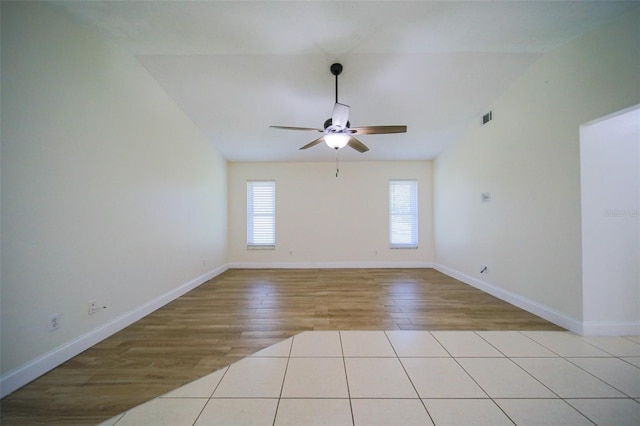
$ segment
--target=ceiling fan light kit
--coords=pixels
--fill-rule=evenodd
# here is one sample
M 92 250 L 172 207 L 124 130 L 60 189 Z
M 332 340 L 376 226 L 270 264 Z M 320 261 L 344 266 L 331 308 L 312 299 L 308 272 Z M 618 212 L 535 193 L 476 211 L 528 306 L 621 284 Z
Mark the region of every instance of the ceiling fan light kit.
M 324 135 L 305 145 L 300 148 L 301 150 L 310 148 L 324 141 L 329 147 L 337 150 L 348 145 L 352 148 L 362 153 L 366 152 L 370 149 L 352 135 L 358 134 L 378 134 L 405 133 L 408 127 L 404 125 L 384 126 L 373 126 L 359 127 L 351 128 L 349 120 L 350 106 L 338 102 L 338 77 L 341 73 L 344 67 L 339 63 L 333 63 L 330 68 L 331 73 L 335 76 L 335 102 L 333 110 L 332 117 L 326 120 L 322 129 L 285 126 L 269 126 L 274 128 L 289 130 L 311 131 L 324 133 Z
M 324 139 L 325 142 L 330 148 L 337 149 L 335 150 L 345 147 L 348 143 L 351 138 L 348 134 L 342 133 L 330 133 L 326 135 L 325 134 Z

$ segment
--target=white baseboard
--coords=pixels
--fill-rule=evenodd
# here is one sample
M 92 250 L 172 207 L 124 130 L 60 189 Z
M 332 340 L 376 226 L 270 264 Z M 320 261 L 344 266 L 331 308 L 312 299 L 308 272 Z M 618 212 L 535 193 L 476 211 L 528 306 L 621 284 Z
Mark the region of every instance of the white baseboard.
M 246 262 L 229 263 L 229 269 L 344 269 L 361 268 L 365 269 L 386 268 L 432 268 L 434 263 L 428 262 L 296 262 L 268 263 Z
M 222 273 L 228 269 L 228 265 L 223 265 L 172 290 L 155 298 L 131 311 L 120 316 L 62 345 L 39 357 L 5 374 L 0 377 L 0 398 L 2 398 L 98 343 L 103 340 L 144 317 L 209 280 Z
M 505 301 L 577 334 L 583 334 L 583 323 L 563 313 L 559 312 L 539 303 L 519 295 L 500 288 L 470 276 L 441 264 L 434 264 L 434 269 Z
M 640 336 L 640 321 L 609 321 L 605 322 L 582 322 L 582 335 L 587 336 Z

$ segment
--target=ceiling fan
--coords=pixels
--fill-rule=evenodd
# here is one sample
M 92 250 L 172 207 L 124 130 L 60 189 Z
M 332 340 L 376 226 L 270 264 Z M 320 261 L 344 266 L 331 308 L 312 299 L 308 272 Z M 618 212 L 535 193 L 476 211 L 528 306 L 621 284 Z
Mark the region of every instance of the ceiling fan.
M 362 127 L 351 127 L 349 120 L 349 106 L 338 102 L 338 77 L 341 73 L 344 67 L 339 63 L 333 63 L 330 68 L 331 73 L 335 76 L 335 104 L 333 110 L 332 117 L 326 120 L 322 129 L 314 128 L 283 126 L 269 126 L 273 128 L 292 130 L 311 131 L 323 133 L 325 134 L 299 149 L 307 149 L 316 145 L 324 141 L 328 146 L 337 150 L 347 145 L 356 150 L 363 153 L 370 149 L 354 137 L 354 135 L 382 134 L 397 133 L 405 133 L 408 127 L 404 125 L 370 126 Z

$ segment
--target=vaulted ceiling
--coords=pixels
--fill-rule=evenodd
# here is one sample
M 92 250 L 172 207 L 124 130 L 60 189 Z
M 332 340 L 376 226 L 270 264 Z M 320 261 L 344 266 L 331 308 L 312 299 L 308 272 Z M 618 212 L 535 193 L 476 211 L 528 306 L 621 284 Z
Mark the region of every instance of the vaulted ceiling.
M 323 144 L 302 152 L 298 148 L 316 138 L 318 134 L 270 129 L 270 124 L 321 128 L 333 109 L 335 81 L 328 68 L 336 61 L 345 66 L 339 81 L 339 101 L 351 106 L 351 126 L 407 124 L 407 134 L 369 135 L 359 137 L 371 150 L 362 154 L 348 148 L 339 151 L 340 160 L 418 160 L 434 158 L 486 112 L 501 94 L 540 56 L 603 24 L 639 3 L 635 2 L 601 1 L 475 1 L 471 2 L 441 1 L 53 1 L 95 32 L 130 51 L 229 161 L 313 161 L 334 160 L 337 153 Z

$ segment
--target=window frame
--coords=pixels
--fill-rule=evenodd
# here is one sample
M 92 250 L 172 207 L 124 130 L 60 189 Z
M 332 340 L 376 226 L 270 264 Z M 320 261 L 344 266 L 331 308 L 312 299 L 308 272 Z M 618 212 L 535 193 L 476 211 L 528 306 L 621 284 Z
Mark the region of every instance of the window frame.
M 246 239 L 247 249 L 252 250 L 274 250 L 276 246 L 276 180 L 247 180 L 246 207 Z M 256 214 L 255 193 L 254 189 L 260 187 L 271 188 L 271 205 L 269 211 Z M 270 231 L 272 238 L 266 242 L 256 242 L 255 221 L 256 217 L 265 218 L 271 218 L 271 227 Z
M 389 247 L 392 249 L 417 249 L 419 241 L 418 225 L 419 220 L 418 211 L 418 183 L 417 179 L 389 179 Z M 407 185 L 408 183 L 410 192 L 408 201 L 409 205 L 409 212 L 402 212 L 394 211 L 394 207 L 398 204 L 394 200 L 394 187 L 402 184 Z M 409 216 L 409 220 L 405 221 L 409 227 L 409 241 L 397 242 L 398 234 L 394 232 L 394 223 L 397 227 L 398 223 L 394 219 L 403 216 Z

